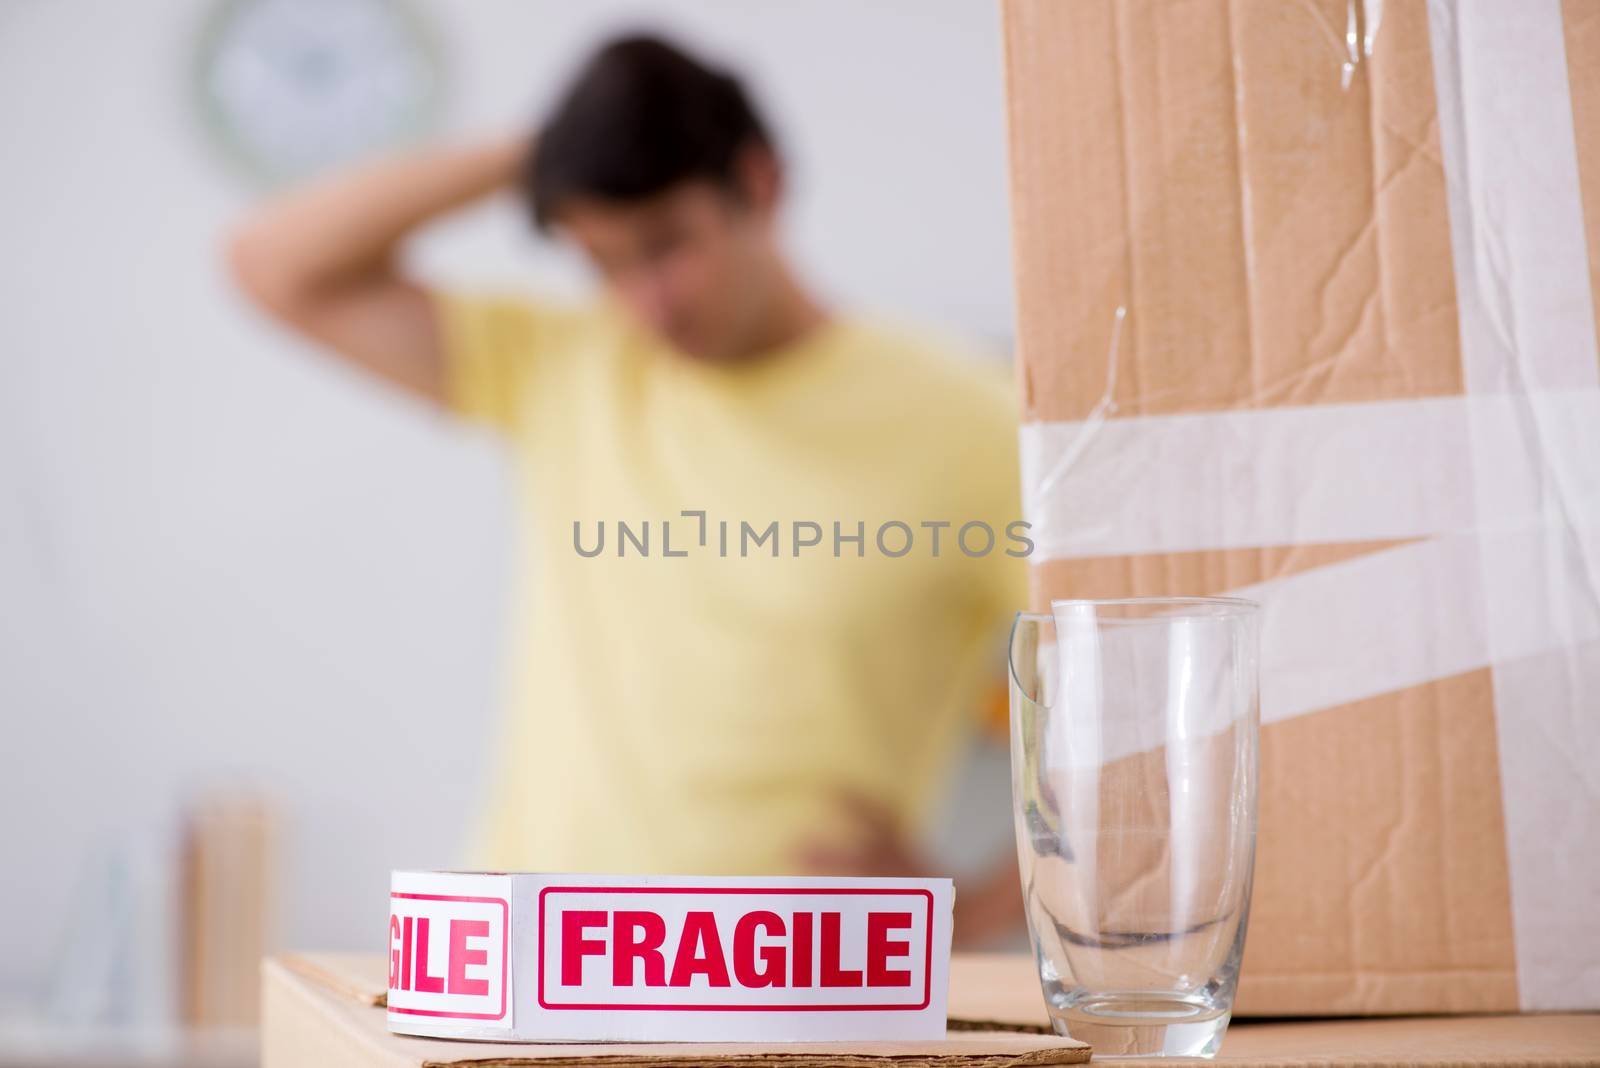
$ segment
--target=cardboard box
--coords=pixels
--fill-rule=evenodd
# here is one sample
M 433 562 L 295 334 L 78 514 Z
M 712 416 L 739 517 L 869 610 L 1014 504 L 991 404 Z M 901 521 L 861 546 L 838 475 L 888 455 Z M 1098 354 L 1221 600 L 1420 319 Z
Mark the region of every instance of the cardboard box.
M 1111 0 L 1004 0 L 1026 503 L 1036 545 L 1033 599 L 1237 593 L 1264 602 L 1262 785 L 1257 876 L 1237 1011 L 1260 1014 L 1492 1012 L 1600 1007 L 1600 356 L 1600 6 L 1575 2 Z
M 1068 1040 L 1037 1033 L 1048 1027 L 1031 960 L 1023 956 L 953 957 L 951 972 L 949 1037 L 938 1043 L 809 1043 L 801 1045 L 603 1044 L 536 1045 L 452 1042 L 389 1034 L 382 1009 L 385 980 L 384 958 L 376 956 L 288 956 L 265 962 L 261 1068 L 298 1068 L 329 1063 L 352 1068 L 400 1068 L 603 1063 L 615 1068 L 694 1064 L 872 1068 L 964 1068 L 1082 1063 L 1089 1053 Z M 1215 1062 L 1249 1068 L 1298 1068 L 1313 1064 L 1371 1068 L 1460 1068 L 1483 1065 L 1537 1065 L 1553 1068 L 1595 1064 L 1600 1044 L 1600 1015 L 1544 1016 L 1364 1020 L 1308 1023 L 1234 1023 Z M 1157 1061 L 1133 1060 L 1118 1063 L 1153 1066 Z

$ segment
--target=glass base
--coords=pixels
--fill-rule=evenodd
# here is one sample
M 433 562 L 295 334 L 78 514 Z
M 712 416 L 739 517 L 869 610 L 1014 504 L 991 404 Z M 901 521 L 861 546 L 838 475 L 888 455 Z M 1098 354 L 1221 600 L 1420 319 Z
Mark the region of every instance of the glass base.
M 1049 1007 L 1055 1033 L 1090 1044 L 1094 1059 L 1167 1056 L 1211 1057 L 1217 1054 L 1232 1013 L 1166 994 L 1129 993 L 1110 995 L 1085 995 L 1066 1006 Z

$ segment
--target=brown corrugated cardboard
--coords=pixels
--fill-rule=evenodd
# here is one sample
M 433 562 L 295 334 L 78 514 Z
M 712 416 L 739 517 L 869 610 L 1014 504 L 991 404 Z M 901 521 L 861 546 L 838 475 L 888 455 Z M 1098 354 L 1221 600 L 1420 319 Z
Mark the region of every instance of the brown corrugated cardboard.
M 1600 187 L 1600 60 L 1600 7 L 1586 0 L 1563 0 L 1562 15 L 1569 58 L 1568 67 L 1575 137 L 1581 181 L 1586 192 Z M 1587 201 L 1585 215 L 1587 247 L 1591 250 L 1590 269 L 1592 303 L 1597 315 L 1596 333 L 1600 333 L 1600 256 L 1594 253 L 1600 249 L 1600 208 L 1587 206 L 1594 201 Z
M 1267 602 L 1260 823 L 1256 887 L 1238 1006 L 1243 1014 L 1484 1012 L 1600 1006 L 1593 948 L 1600 903 L 1594 767 L 1600 651 L 1593 459 L 1564 441 L 1592 444 L 1597 380 L 1593 311 L 1600 297 L 1600 11 L 1579 2 L 1508 5 L 1317 0 L 1296 3 L 1004 0 L 1026 481 L 1037 542 L 1033 604 L 1059 597 L 1202 595 L 1242 590 Z M 1563 203 L 1587 269 L 1556 275 L 1554 322 L 1586 321 L 1570 344 L 1548 345 L 1526 308 L 1518 267 L 1547 253 L 1544 244 L 1521 246 L 1497 205 L 1517 195 Z M 1138 443 L 1146 425 L 1190 443 L 1214 496 L 1181 485 L 1129 521 L 1119 505 L 1162 472 L 1103 441 Z M 1546 124 L 1569 146 L 1571 186 L 1520 189 L 1499 174 L 1522 148 L 1485 135 Z M 1561 89 L 1549 107 L 1520 110 L 1480 87 L 1499 68 L 1524 81 L 1552 64 Z M 1292 455 L 1343 457 L 1375 425 L 1374 458 L 1285 474 L 1239 441 L 1286 442 Z M 1334 623 L 1415 618 L 1421 635 L 1392 657 L 1382 640 L 1350 649 Z M 1535 537 L 1532 554 L 1517 557 L 1483 532 L 1506 517 L 1491 489 L 1539 502 L 1515 535 Z M 1385 463 L 1403 470 L 1433 448 L 1453 464 L 1415 474 L 1418 522 L 1384 516 L 1411 506 L 1384 488 Z M 1501 426 L 1533 445 L 1525 466 L 1497 465 Z M 1319 645 L 1314 614 L 1326 589 L 1344 594 Z M 1462 425 L 1461 469 L 1428 426 Z M 1293 642 L 1296 663 L 1274 675 L 1273 643 Z M 1328 449 L 1300 447 L 1296 421 L 1309 411 L 1305 433 L 1325 435 Z M 1504 20 L 1509 30 L 1485 40 L 1472 20 Z M 1550 407 L 1573 404 L 1576 438 Z M 1340 476 L 1359 467 L 1377 487 Z
M 517 1046 L 444 1042 L 391 1035 L 383 1027 L 384 962 L 381 957 L 317 955 L 279 958 L 264 965 L 263 1068 L 332 1064 L 361 1068 L 415 1068 L 420 1065 L 582 1064 L 603 1056 L 608 1064 L 675 1064 L 878 1065 L 893 1057 L 896 1066 L 1068 1064 L 1082 1053 L 1024 1029 L 1006 1034 L 960 1032 L 938 1055 L 891 1045 L 853 1051 L 804 1052 L 755 1046 Z M 1365 1020 L 1310 1023 L 1234 1023 L 1216 1062 L 1250 1068 L 1298 1068 L 1310 1065 L 1346 1065 L 1352 1068 L 1435 1068 L 1500 1065 L 1578 1066 L 1600 1063 L 1600 1015 L 1548 1015 L 1540 1016 Z M 952 963 L 950 998 L 952 1020 L 983 1021 L 1038 1031 L 1047 1024 L 1031 959 L 1019 956 L 958 957 Z M 1161 1063 L 1140 1059 L 1120 1062 L 1137 1065 Z
M 602 1063 L 615 1066 L 728 1065 L 780 1064 L 786 1068 L 866 1068 L 890 1064 L 904 1068 L 989 1068 L 1084 1063 L 1090 1051 L 1079 1042 L 1024 1030 L 960 1030 L 937 1042 L 671 1043 L 631 1044 L 603 1043 L 532 1044 L 447 1041 L 390 1034 L 381 1006 L 386 982 L 386 963 L 382 957 L 304 956 L 268 960 L 263 967 L 262 1068 L 296 1068 L 303 1065 L 336 1064 L 357 1068 L 450 1065 L 568 1065 Z

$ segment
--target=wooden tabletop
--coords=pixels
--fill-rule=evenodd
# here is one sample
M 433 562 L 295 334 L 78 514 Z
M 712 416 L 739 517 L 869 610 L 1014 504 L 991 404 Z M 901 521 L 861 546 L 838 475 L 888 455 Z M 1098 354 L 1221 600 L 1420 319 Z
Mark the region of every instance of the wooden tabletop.
M 1600 1065 L 1600 1014 L 1545 1014 L 1504 1016 L 1363 1018 L 1304 1021 L 1236 1020 L 1229 1029 L 1216 1063 L 1244 1068 L 1303 1068 L 1336 1065 L 1352 1068 L 1476 1068 L 1480 1066 L 1526 1066 L 1530 1068 L 1573 1068 Z M 378 955 L 298 955 L 277 960 L 268 966 L 313 990 L 332 1022 L 357 1029 L 372 1042 L 384 1045 L 390 1058 L 380 1064 L 536 1064 L 506 1046 L 448 1043 L 448 1062 L 422 1050 L 440 1043 L 388 1035 L 380 1008 L 386 984 L 385 961 Z M 953 1023 L 1009 1029 L 1016 1039 L 1026 1039 L 1028 1030 L 1046 1031 L 1049 1025 L 1030 958 L 1012 955 L 958 955 L 952 960 L 949 1013 Z M 753 1058 L 777 1065 L 798 1061 L 779 1047 L 744 1046 L 715 1063 L 742 1063 Z M 628 1063 L 671 1063 L 674 1043 L 634 1048 Z M 1004 1063 L 1061 1063 L 1051 1052 L 1023 1044 L 1013 1050 L 1022 1056 Z M 943 1058 L 893 1056 L 891 1064 L 940 1064 Z M 1135 1068 L 1173 1062 L 1140 1057 L 1117 1062 Z M 953 1029 L 951 1052 L 972 1043 Z M 847 1063 L 858 1064 L 879 1059 L 855 1053 Z M 568 1045 L 564 1050 L 570 1059 L 578 1048 Z
M 1483 1065 L 1554 1066 L 1600 1065 L 1600 1013 L 1475 1016 L 1390 1017 L 1307 1021 L 1235 1020 L 1226 1034 L 1217 1063 L 1264 1068 L 1271 1066 L 1346 1065 L 1356 1068 L 1396 1065 L 1448 1068 Z M 952 1018 L 993 1020 L 1004 1024 L 1044 1026 L 1049 1024 L 1031 958 L 1017 955 L 957 955 L 952 960 L 949 1012 Z M 1118 1059 L 1118 1065 L 1171 1064 L 1169 1059 Z

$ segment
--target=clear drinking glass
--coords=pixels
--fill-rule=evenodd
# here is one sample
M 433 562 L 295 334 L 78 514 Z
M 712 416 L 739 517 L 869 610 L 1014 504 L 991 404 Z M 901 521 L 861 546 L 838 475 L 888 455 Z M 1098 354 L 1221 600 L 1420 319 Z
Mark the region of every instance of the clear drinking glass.
M 1016 829 L 1026 912 L 1044 996 L 1055 1031 L 1091 1043 L 1095 1057 L 1216 1054 L 1230 1019 L 1250 902 L 1256 826 L 1258 745 L 1258 607 L 1250 601 L 1220 598 L 1054 601 L 1052 615 L 1019 614 L 1010 643 L 1012 765 Z

